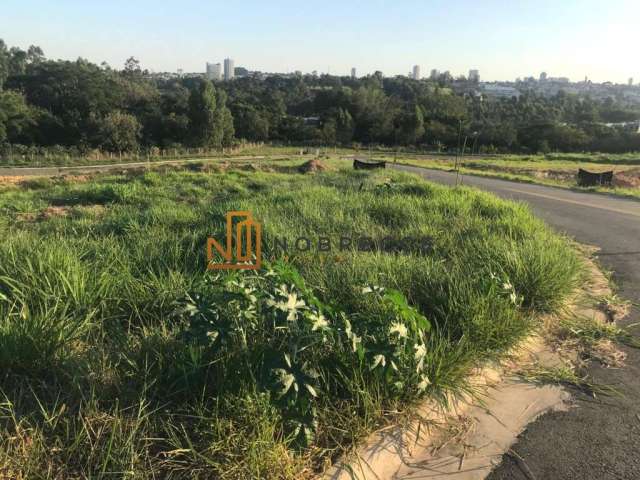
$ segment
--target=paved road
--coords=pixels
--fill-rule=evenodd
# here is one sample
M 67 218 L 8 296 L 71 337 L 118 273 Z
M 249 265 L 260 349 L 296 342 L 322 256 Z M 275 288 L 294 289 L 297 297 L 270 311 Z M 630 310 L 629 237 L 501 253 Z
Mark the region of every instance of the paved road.
M 626 368 L 618 369 L 605 369 L 597 365 L 590 366 L 587 372 L 597 382 L 616 386 L 624 395 L 619 398 L 609 398 L 598 400 L 576 393 L 577 407 L 567 412 L 546 414 L 529 426 L 512 449 L 524 460 L 535 480 L 640 479 L 640 350 L 624 348 L 628 355 Z M 462 183 L 492 192 L 503 198 L 527 202 L 535 213 L 556 229 L 573 237 L 580 242 L 600 247 L 599 261 L 607 269 L 612 270 L 621 296 L 635 303 L 640 303 L 640 202 L 602 195 L 576 192 L 564 189 L 464 175 Z M 488 476 L 489 480 L 534 480 L 511 457 L 505 456 L 501 465 Z M 430 180 L 451 185 L 455 182 L 455 173 L 404 166 L 394 168 L 417 173 Z M 630 316 L 621 323 L 628 326 L 640 321 L 640 311 L 634 307 Z

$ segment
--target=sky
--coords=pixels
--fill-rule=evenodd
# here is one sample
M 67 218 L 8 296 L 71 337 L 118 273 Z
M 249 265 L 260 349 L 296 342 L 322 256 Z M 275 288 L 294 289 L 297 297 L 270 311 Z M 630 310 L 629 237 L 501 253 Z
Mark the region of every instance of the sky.
M 114 67 L 121 67 L 129 56 L 138 57 L 143 68 L 158 71 L 204 72 L 206 61 L 217 63 L 227 57 L 234 58 L 236 66 L 269 72 L 317 71 L 346 75 L 353 66 L 361 76 L 379 69 L 386 75 L 407 74 L 416 63 L 425 77 L 431 69 L 466 75 L 469 69 L 478 69 L 483 80 L 513 80 L 518 77 L 537 76 L 544 70 L 551 76 L 624 83 L 632 76 L 640 83 L 639 41 L 640 5 L 639 0 L 502 0 L 393 0 L 253 0 L 245 1 L 55 0 L 3 0 L 0 6 L 0 37 L 10 46 L 25 48 L 33 44 L 41 47 L 48 58 L 73 59 L 81 57 L 97 63 L 104 61 Z

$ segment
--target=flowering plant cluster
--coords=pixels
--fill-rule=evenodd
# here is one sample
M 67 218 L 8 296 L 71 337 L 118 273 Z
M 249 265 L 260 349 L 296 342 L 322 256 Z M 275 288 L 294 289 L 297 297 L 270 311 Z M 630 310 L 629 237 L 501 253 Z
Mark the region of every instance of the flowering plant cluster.
M 177 314 L 189 321 L 186 336 L 189 343 L 200 347 L 213 369 L 220 377 L 232 370 L 241 378 L 267 393 L 280 410 L 287 431 L 304 444 L 309 443 L 315 432 L 318 401 L 349 395 L 350 383 L 356 378 L 381 386 L 397 396 L 409 392 L 414 395 L 422 394 L 428 387 L 426 337 L 431 326 L 426 318 L 408 304 L 402 292 L 375 286 L 360 287 L 357 293 L 373 307 L 367 312 L 344 312 L 320 300 L 308 287 L 294 268 L 284 263 L 275 263 L 265 271 L 237 272 L 208 277 L 180 302 Z

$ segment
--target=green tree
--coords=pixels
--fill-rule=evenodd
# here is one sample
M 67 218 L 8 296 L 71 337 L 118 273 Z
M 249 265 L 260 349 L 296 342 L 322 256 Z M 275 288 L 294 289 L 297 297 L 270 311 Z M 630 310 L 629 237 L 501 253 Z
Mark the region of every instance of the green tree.
M 323 142 L 329 145 L 335 145 L 337 140 L 337 126 L 335 118 L 329 118 L 323 122 L 321 129 L 321 137 Z
M 220 147 L 222 143 L 223 133 L 218 121 L 218 117 L 216 113 L 217 106 L 215 89 L 211 82 L 207 81 L 201 81 L 191 92 L 189 102 L 190 127 L 193 145 L 199 147 Z
M 413 145 L 419 142 L 425 133 L 424 118 L 421 108 L 417 105 L 413 105 L 405 112 L 401 115 L 397 130 L 397 138 L 400 143 L 406 145 Z
M 239 137 L 247 140 L 258 141 L 265 141 L 269 139 L 269 134 L 270 128 L 269 121 L 266 114 L 256 108 L 253 105 L 241 104 L 234 107 L 233 115 L 235 128 Z
M 19 142 L 26 130 L 36 125 L 36 111 L 27 104 L 23 95 L 14 91 L 0 92 L 0 142 L 8 141 L 11 142 Z
M 7 47 L 4 41 L 0 38 L 0 91 L 9 75 L 9 55 Z
M 99 132 L 100 144 L 103 149 L 114 152 L 129 152 L 136 151 L 139 147 L 139 142 L 141 135 L 141 126 L 136 117 L 130 114 L 117 111 L 107 114 L 99 123 Z
M 79 60 L 74 62 L 58 61 L 48 61 L 30 66 L 26 75 L 11 76 L 5 86 L 23 92 L 29 104 L 45 111 L 59 124 L 58 128 L 50 130 L 43 140 L 48 144 L 70 145 L 87 144 L 94 133 L 93 126 L 94 118 L 101 118 L 116 110 L 126 111 L 134 108 L 139 99 L 134 83 L 113 72 L 105 72 L 98 67 L 84 60 Z
M 219 123 L 219 127 L 222 131 L 222 146 L 228 146 L 232 145 L 235 139 L 235 131 L 233 117 L 226 104 L 227 100 L 227 94 L 223 91 L 218 92 L 216 108 L 217 120 Z
M 139 60 L 132 56 L 128 58 L 125 62 L 124 67 L 124 73 L 129 76 L 133 76 L 141 74 L 141 69 Z
M 353 118 L 348 110 L 340 108 L 338 111 L 336 118 L 336 135 L 338 142 L 342 144 L 346 144 L 351 143 L 353 139 L 355 126 Z
M 226 106 L 226 95 L 223 91 L 217 92 L 211 81 L 199 81 L 195 88 L 191 91 L 189 102 L 190 118 L 190 126 L 193 146 L 212 148 L 219 148 L 232 143 L 234 136 L 233 118 L 229 110 Z
M 31 65 L 36 64 L 42 63 L 45 59 L 44 53 L 42 49 L 37 46 L 32 45 L 28 48 L 26 57 L 27 63 Z

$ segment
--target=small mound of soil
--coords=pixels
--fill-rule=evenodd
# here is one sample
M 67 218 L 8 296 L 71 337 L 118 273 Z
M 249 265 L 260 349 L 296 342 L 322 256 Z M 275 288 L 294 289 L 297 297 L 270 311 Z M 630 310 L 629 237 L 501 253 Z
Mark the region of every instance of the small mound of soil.
M 5 185 L 3 184 L 10 185 L 22 183 L 24 180 L 25 182 L 26 177 L 20 176 L 0 176 L 0 185 Z
M 67 216 L 69 212 L 69 208 L 60 206 L 50 206 L 46 208 L 46 209 L 42 211 L 39 218 L 45 220 L 54 217 L 63 216 Z
M 256 172 L 260 171 L 260 170 L 259 166 L 253 163 L 242 163 L 244 164 L 239 164 L 237 167 L 238 170 L 252 172 Z
M 329 169 L 324 163 L 317 159 L 313 159 L 303 164 L 298 168 L 299 172 L 304 174 L 309 173 L 321 172 Z
M 617 187 L 630 188 L 640 188 L 640 169 L 634 169 L 615 173 L 613 181 L 613 185 Z
M 559 170 L 535 170 L 533 174 L 535 178 L 546 179 L 550 179 L 565 182 L 571 182 L 575 180 L 576 174 L 572 172 L 570 172 Z

